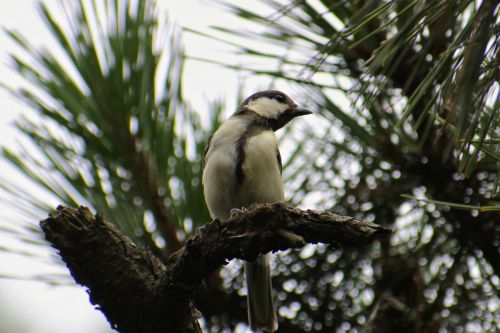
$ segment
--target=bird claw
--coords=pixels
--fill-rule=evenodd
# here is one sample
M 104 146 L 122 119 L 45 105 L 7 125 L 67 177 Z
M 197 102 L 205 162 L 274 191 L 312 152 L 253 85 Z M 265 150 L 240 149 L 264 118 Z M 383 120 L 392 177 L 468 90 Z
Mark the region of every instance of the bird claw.
M 240 208 L 242 209 L 235 208 L 231 209 L 230 213 L 230 217 L 234 217 L 241 214 L 243 214 L 248 210 L 244 207 Z

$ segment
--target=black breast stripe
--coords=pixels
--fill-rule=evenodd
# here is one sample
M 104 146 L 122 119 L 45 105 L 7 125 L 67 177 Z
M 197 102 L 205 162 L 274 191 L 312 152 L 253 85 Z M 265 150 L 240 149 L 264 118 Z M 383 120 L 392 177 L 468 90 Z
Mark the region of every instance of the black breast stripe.
M 238 185 L 242 185 L 245 177 L 243 170 L 243 166 L 245 159 L 245 147 L 249 138 L 255 135 L 259 134 L 263 131 L 269 128 L 263 125 L 267 125 L 267 123 L 262 123 L 258 121 L 249 126 L 242 136 L 237 140 L 236 145 L 236 163 L 235 174 Z
M 276 155 L 279 168 L 280 172 L 281 175 L 282 173 L 282 161 L 279 149 L 276 150 Z
M 242 185 L 244 179 L 244 175 L 242 167 L 245 159 L 245 153 L 244 149 L 247 141 L 248 139 L 248 130 L 237 140 L 236 147 L 236 161 L 235 174 L 238 185 Z

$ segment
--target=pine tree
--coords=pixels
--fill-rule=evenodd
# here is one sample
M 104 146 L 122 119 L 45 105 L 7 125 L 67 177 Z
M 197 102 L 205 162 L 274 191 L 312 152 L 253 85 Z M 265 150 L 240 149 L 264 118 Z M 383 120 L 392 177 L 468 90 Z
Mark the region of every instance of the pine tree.
M 260 30 L 237 31 L 220 27 L 203 35 L 232 42 L 246 59 L 267 59 L 269 67 L 257 68 L 235 64 L 220 64 L 284 83 L 317 115 L 316 123 L 286 134 L 291 151 L 283 165 L 289 203 L 294 206 L 306 205 L 372 221 L 396 229 L 391 238 L 359 249 L 341 249 L 318 245 L 276 255 L 274 281 L 282 332 L 327 331 L 387 332 L 494 331 L 499 320 L 500 236 L 498 190 L 500 164 L 499 127 L 499 44 L 498 4 L 494 1 L 435 1 L 413 0 L 383 1 L 300 1 L 286 2 L 262 0 L 270 12 L 255 11 L 250 5 L 223 4 L 245 22 L 262 26 Z M 153 1 L 89 3 L 60 1 L 68 20 L 58 23 L 46 6 L 39 7 L 48 27 L 65 53 L 63 60 L 48 50 L 37 50 L 18 33 L 8 32 L 28 54 L 28 58 L 13 54 L 11 61 L 20 75 L 33 85 L 17 90 L 2 85 L 32 108 L 16 125 L 38 150 L 34 155 L 28 148 L 18 153 L 4 148 L 4 157 L 49 194 L 68 206 L 86 205 L 101 212 L 135 242 L 151 249 L 157 256 L 166 259 L 196 227 L 210 220 L 203 201 L 200 177 L 202 152 L 209 134 L 217 127 L 222 106 L 215 102 L 206 125 L 184 99 L 181 88 L 184 53 L 177 34 L 160 22 Z M 246 321 L 243 298 L 238 294 L 243 284 L 237 263 L 207 285 L 196 301 L 209 331 L 217 332 Z M 53 208 L 43 199 L 3 178 L 0 186 L 29 221 L 19 224 L 29 241 L 41 238 L 33 223 Z M 162 63 L 168 64 L 166 73 L 161 73 Z

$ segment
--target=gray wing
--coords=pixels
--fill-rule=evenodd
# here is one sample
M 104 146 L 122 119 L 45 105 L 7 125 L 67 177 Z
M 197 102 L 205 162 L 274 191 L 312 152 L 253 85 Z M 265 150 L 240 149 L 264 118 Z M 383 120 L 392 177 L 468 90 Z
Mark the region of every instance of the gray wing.
M 202 166 L 204 170 L 206 163 L 206 159 L 208 151 L 210 147 L 211 142 L 213 135 L 214 134 L 211 134 L 208 139 L 207 143 L 204 149 L 202 161 Z

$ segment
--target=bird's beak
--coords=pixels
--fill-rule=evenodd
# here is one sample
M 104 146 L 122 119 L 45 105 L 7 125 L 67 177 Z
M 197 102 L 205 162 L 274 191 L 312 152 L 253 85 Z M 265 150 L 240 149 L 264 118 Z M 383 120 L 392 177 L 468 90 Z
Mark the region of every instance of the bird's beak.
M 297 107 L 298 106 L 293 105 L 284 112 L 279 115 L 278 119 L 274 122 L 273 129 L 275 131 L 281 128 L 288 123 L 293 119 L 300 116 L 311 114 L 312 112 L 306 109 Z
M 312 111 L 302 108 L 296 108 L 293 113 L 294 117 L 296 117 L 310 114 L 314 113 Z

